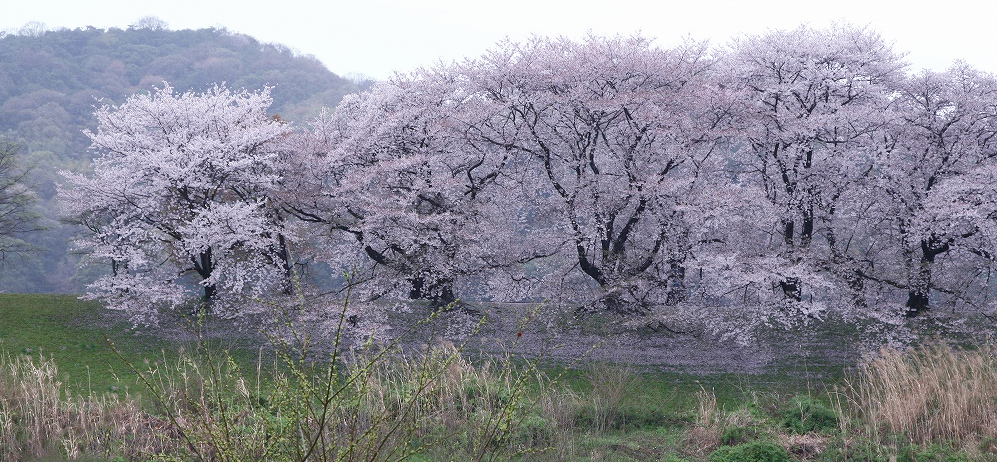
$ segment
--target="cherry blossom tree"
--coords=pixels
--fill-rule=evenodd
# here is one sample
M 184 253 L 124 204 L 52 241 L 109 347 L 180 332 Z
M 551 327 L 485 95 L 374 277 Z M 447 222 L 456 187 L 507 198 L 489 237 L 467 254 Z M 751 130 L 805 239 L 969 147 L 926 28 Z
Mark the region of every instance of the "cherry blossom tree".
M 177 94 L 169 87 L 97 110 L 98 131 L 89 134 L 98 155 L 92 173 L 67 173 L 62 195 L 68 211 L 91 231 L 78 241 L 91 263 L 110 262 L 111 272 L 93 285 L 89 295 L 141 317 L 160 306 L 177 306 L 199 293 L 219 311 L 235 315 L 239 301 L 288 289 L 294 261 L 313 260 L 355 272 L 353 281 L 365 296 L 420 299 L 437 308 L 463 298 L 517 300 L 558 297 L 584 309 L 595 307 L 626 315 L 673 313 L 686 318 L 726 316 L 748 326 L 773 313 L 808 319 L 829 305 L 857 313 L 882 311 L 916 316 L 927 311 L 934 293 L 978 305 L 987 303 L 997 250 L 997 164 L 997 80 L 961 64 L 946 72 L 905 76 L 902 59 L 877 34 L 862 28 L 837 26 L 826 29 L 802 28 L 744 37 L 714 54 L 697 42 L 666 50 L 641 37 L 535 38 L 501 43 L 478 58 L 397 76 L 350 97 L 300 130 L 266 114 L 270 92 L 233 92 L 221 86 L 202 94 Z
M 726 72 L 722 84 L 742 93 L 742 105 L 737 111 L 739 127 L 731 142 L 738 150 L 739 177 L 758 185 L 765 191 L 765 200 L 781 210 L 771 239 L 772 251 L 786 263 L 777 285 L 787 301 L 796 302 L 803 300 L 805 280 L 817 283 L 824 268 L 843 277 L 854 290 L 861 290 L 860 259 L 841 246 L 852 240 L 839 238 L 837 232 L 853 230 L 855 225 L 840 221 L 854 198 L 853 188 L 873 171 L 876 155 L 881 145 L 879 133 L 889 120 L 887 113 L 892 89 L 903 77 L 903 63 L 879 35 L 862 28 L 836 26 L 822 31 L 805 27 L 789 31 L 774 31 L 764 35 L 741 37 L 724 55 L 722 67 Z M 813 242 L 821 236 L 825 239 L 819 249 Z
M 479 283 L 514 260 L 522 261 L 514 234 L 523 230 L 521 205 L 515 202 L 513 186 L 521 181 L 503 172 L 513 158 L 510 154 L 481 143 L 475 143 L 467 134 L 480 102 L 469 90 L 447 74 L 445 69 L 421 71 L 410 76 L 399 76 L 362 94 L 348 97 L 333 112 L 324 115 L 312 123 L 312 130 L 299 137 L 299 155 L 292 159 L 293 182 L 287 202 L 293 214 L 302 220 L 325 228 L 325 239 L 334 244 L 326 259 L 336 266 L 356 266 L 363 270 L 371 296 L 393 293 L 429 301 L 437 307 L 456 302 L 459 283 L 474 276 Z M 351 262 L 342 257 L 361 256 Z
M 732 271 L 731 259 L 717 256 L 738 246 L 737 230 L 751 228 L 770 208 L 747 203 L 757 195 L 752 186 L 734 184 L 724 170 L 724 130 L 729 128 L 731 94 L 712 84 L 710 63 L 701 44 L 690 44 L 674 50 L 655 49 L 645 38 L 590 38 L 583 42 L 537 38 L 524 44 L 504 43 L 478 60 L 424 70 L 377 85 L 366 93 L 346 98 L 334 112 L 323 115 L 301 136 L 287 169 L 286 202 L 296 218 L 313 223 L 324 232 L 326 260 L 341 268 L 349 255 L 379 290 L 443 304 L 456 298 L 457 287 L 486 286 L 476 292 L 509 299 L 552 297 L 573 291 L 581 299 L 626 315 L 646 311 L 653 306 L 685 303 L 694 284 L 697 291 L 730 290 L 721 274 Z
M 545 201 L 560 242 L 555 246 L 566 249 L 565 262 L 579 271 L 598 289 L 600 305 L 620 313 L 642 312 L 655 303 L 677 304 L 686 298 L 686 263 L 697 243 L 690 228 L 693 191 L 708 186 L 702 170 L 717 147 L 718 136 L 714 131 L 726 115 L 722 104 L 711 104 L 720 91 L 708 81 L 710 62 L 704 45 L 691 43 L 672 50 L 660 49 L 641 37 L 590 37 L 581 42 L 537 37 L 523 43 L 505 42 L 478 61 L 465 62 L 461 71 L 487 102 L 487 113 L 475 123 L 472 136 L 500 150 L 524 154 Z
M 178 94 L 167 85 L 149 94 L 135 94 L 119 106 L 104 105 L 96 110 L 97 132 L 87 133 L 97 154 L 92 173 L 64 173 L 67 182 L 59 192 L 69 215 L 80 221 L 90 232 L 78 240 L 79 248 L 88 253 L 86 262 L 111 264 L 111 272 L 91 285 L 87 297 L 103 300 L 109 307 L 128 311 L 139 322 L 152 322 L 157 308 L 178 306 L 193 297 L 192 287 L 200 286 L 204 301 L 218 314 L 235 315 L 243 308 L 238 301 L 284 288 L 289 275 L 291 235 L 273 197 L 281 181 L 279 162 L 289 127 L 266 113 L 271 101 L 268 89 L 258 92 L 234 92 L 220 85 L 200 94 L 191 92 Z
M 932 291 L 938 289 L 953 295 L 960 291 L 955 287 L 977 278 L 981 264 L 988 269 L 994 254 L 989 236 L 994 198 L 987 193 L 997 157 L 997 79 L 960 62 L 946 73 L 926 72 L 909 79 L 898 89 L 895 132 L 878 168 L 877 188 L 886 194 L 890 207 L 886 212 L 893 222 L 889 233 L 895 239 L 898 264 L 883 278 L 896 277 L 892 285 L 906 290 L 905 315 L 913 317 L 929 310 Z M 952 283 L 948 289 L 939 284 L 936 268 L 940 258 L 949 256 L 950 262 L 945 279 Z

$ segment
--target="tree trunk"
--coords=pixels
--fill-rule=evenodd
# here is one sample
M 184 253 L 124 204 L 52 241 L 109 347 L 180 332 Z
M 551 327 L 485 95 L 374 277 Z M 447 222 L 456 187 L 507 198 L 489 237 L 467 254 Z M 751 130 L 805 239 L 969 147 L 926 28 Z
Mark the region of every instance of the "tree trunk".
M 803 212 L 802 224 L 799 239 L 799 248 L 804 249 L 808 248 L 812 242 L 815 223 L 812 208 Z M 796 277 L 787 277 L 778 283 L 784 294 L 784 299 L 797 302 L 803 300 L 802 291 L 802 281 Z M 799 263 L 800 259 L 795 255 L 797 251 L 797 246 L 795 240 L 795 222 L 791 220 L 784 221 L 784 241 L 787 247 L 787 251 L 790 261 L 794 264 Z
M 831 265 L 830 270 L 834 273 L 841 275 L 848 287 L 854 308 L 863 309 L 867 308 L 867 304 L 865 294 L 865 280 L 864 273 L 861 268 L 861 263 L 843 254 L 837 243 L 837 239 L 833 228 L 828 228 L 825 235 L 831 255 Z
M 810 209 L 806 210 L 803 215 L 802 224 L 800 235 L 800 248 L 806 249 L 809 248 L 812 241 L 815 224 L 814 214 L 811 206 Z
M 914 318 L 930 310 L 930 292 L 932 288 L 932 267 L 937 256 L 949 250 L 950 246 L 948 242 L 942 242 L 937 236 L 932 236 L 926 240 L 920 241 L 921 255 L 917 270 L 909 277 L 908 286 L 908 298 L 905 304 L 906 308 L 905 317 Z
M 854 307 L 861 309 L 867 308 L 867 304 L 865 296 L 865 281 L 860 270 L 854 269 L 846 272 L 845 279 L 848 286 Z
M 686 270 L 681 261 L 675 260 L 669 261 L 669 268 L 668 291 L 666 297 L 666 306 L 674 306 L 686 300 L 687 295 L 685 282 Z
M 283 234 L 278 234 L 278 245 L 279 247 L 276 253 L 281 265 L 284 275 L 284 279 L 281 283 L 281 293 L 288 296 L 293 294 L 294 288 L 294 282 L 293 266 L 291 260 L 290 252 L 285 238 Z
M 209 246 L 196 257 L 192 257 L 194 268 L 203 281 L 210 278 L 213 270 L 212 250 Z M 217 287 L 213 284 L 203 284 L 203 309 L 206 313 L 209 312 L 217 295 Z
M 204 285 L 203 292 L 203 309 L 205 314 L 211 313 L 210 312 L 217 294 L 217 290 L 216 285 L 213 284 L 209 285 Z
M 909 318 L 914 318 L 930 310 L 930 293 L 931 289 L 933 256 L 929 253 L 923 253 L 916 271 L 910 278 L 908 285 L 908 298 L 905 304 L 906 308 L 905 316 Z
M 788 277 L 780 281 L 779 284 L 784 294 L 785 299 L 798 302 L 802 300 L 802 291 L 800 279 L 795 277 Z
M 802 300 L 802 291 L 800 279 L 795 277 L 787 277 L 778 283 L 784 294 L 785 299 L 798 302 Z M 784 242 L 787 247 L 788 256 L 790 261 L 795 260 L 794 254 L 795 246 L 795 223 L 791 220 L 783 221 L 784 231 Z
M 606 310 L 622 316 L 629 316 L 637 314 L 643 314 L 645 311 L 643 306 L 635 301 L 627 299 L 619 290 L 609 292 L 601 302 Z
M 430 302 L 431 308 L 436 309 L 448 306 L 457 301 L 454 289 L 454 283 L 452 279 L 447 278 L 439 279 L 428 282 L 426 278 L 422 276 L 417 276 L 409 279 L 410 285 L 409 298 L 413 300 L 426 300 Z

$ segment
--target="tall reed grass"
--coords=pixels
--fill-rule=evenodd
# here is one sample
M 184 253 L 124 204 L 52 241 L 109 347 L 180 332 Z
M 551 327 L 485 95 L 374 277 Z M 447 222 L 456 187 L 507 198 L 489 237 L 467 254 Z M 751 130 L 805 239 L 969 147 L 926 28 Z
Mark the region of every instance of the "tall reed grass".
M 435 459 L 468 461 L 493 460 L 496 456 L 545 451 L 550 440 L 545 418 L 536 416 L 539 400 L 528 390 L 545 389 L 550 382 L 536 367 L 536 360 L 493 358 L 472 363 L 461 347 L 439 339 L 415 352 L 404 351 L 396 341 L 376 345 L 372 339 L 361 346 L 346 348 L 341 342 L 349 302 L 344 302 L 329 348 L 319 351 L 292 317 L 279 317 L 276 332 L 271 335 L 272 361 L 258 361 L 255 369 L 247 372 L 225 351 L 213 348 L 204 340 L 180 353 L 178 361 L 150 363 L 147 368 L 131 367 L 152 395 L 158 413 L 166 419 L 176 437 L 174 450 L 185 459 L 221 462 L 251 460 L 269 460 L 310 462 L 406 460 L 416 454 L 430 454 Z
M 910 351 L 883 349 L 862 363 L 856 379 L 847 384 L 847 390 L 859 429 L 877 441 L 900 438 L 909 444 L 955 444 L 970 448 L 986 438 L 997 438 L 997 350 L 990 346 L 968 349 L 958 349 L 936 339 Z
M 183 350 L 176 360 L 149 361 L 141 375 L 152 395 L 152 407 L 126 395 L 71 396 L 60 381 L 58 369 L 50 359 L 5 355 L 0 360 L 0 461 L 16 461 L 52 455 L 70 459 L 95 456 L 110 459 L 228 461 L 260 460 L 305 461 L 403 460 L 419 453 L 461 461 L 489 460 L 508 455 L 543 452 L 549 450 L 556 426 L 545 411 L 561 411 L 544 405 L 551 381 L 532 365 L 499 358 L 473 362 L 456 346 L 446 341 L 418 353 L 385 355 L 369 352 L 343 362 L 335 369 L 317 377 L 312 370 L 267 366 L 259 360 L 254 369 L 244 370 L 225 352 Z
M 58 369 L 50 359 L 5 353 L 0 356 L 0 461 L 14 461 L 56 453 L 73 459 L 86 455 L 108 457 L 113 454 L 132 459 L 144 454 L 162 453 L 169 444 L 168 424 L 143 411 L 138 402 L 127 395 L 120 397 L 114 394 L 75 396 L 66 391 L 60 379 Z

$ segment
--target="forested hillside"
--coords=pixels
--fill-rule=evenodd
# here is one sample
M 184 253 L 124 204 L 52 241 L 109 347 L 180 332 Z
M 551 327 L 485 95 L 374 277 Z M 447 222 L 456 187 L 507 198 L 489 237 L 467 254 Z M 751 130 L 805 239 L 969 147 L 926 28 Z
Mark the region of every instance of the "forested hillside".
M 142 27 L 103 30 L 92 27 L 53 31 L 23 29 L 18 34 L 0 35 L 0 134 L 21 145 L 20 162 L 33 166 L 32 180 L 48 230 L 28 238 L 40 249 L 26 256 L 7 258 L 0 273 L 0 292 L 78 292 L 81 281 L 76 274 L 76 258 L 69 253 L 68 240 L 73 230 L 60 222 L 55 195 L 59 170 L 85 170 L 93 154 L 88 151 L 89 140 L 82 130 L 96 128 L 93 113 L 97 105 L 122 103 L 127 96 L 161 87 L 167 82 L 178 90 L 204 91 L 216 83 L 225 83 L 229 88 L 257 90 L 271 85 L 274 103 L 270 110 L 287 120 L 306 121 L 323 107 L 334 107 L 345 94 L 358 90 L 356 84 L 333 73 L 313 57 L 301 55 L 282 45 L 261 43 L 250 36 L 231 33 L 223 29 L 169 30 L 154 22 Z

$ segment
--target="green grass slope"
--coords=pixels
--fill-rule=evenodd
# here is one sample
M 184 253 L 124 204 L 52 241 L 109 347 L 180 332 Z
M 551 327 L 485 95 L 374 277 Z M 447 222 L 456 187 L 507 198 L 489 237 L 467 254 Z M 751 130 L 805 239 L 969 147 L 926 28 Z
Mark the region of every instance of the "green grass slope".
M 72 295 L 32 294 L 0 294 L 0 351 L 6 355 L 42 355 L 55 361 L 63 377 L 63 382 L 72 393 L 99 394 L 109 391 L 123 391 L 127 388 L 135 388 L 135 382 L 125 362 L 115 353 L 107 341 L 112 341 L 127 360 L 140 365 L 145 359 L 161 357 L 164 351 L 174 351 L 178 345 L 148 336 L 134 334 L 125 322 L 108 323 L 101 314 L 103 309 L 98 302 L 83 301 Z

